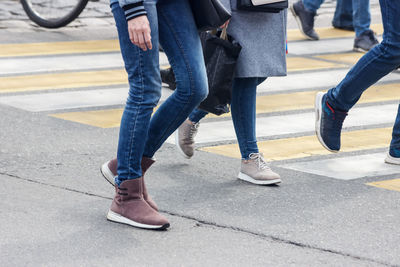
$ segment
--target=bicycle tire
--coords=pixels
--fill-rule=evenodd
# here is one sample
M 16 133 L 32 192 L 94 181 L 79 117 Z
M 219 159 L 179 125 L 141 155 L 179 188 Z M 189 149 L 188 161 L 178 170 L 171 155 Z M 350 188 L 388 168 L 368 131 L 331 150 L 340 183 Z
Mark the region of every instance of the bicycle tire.
M 64 27 L 75 19 L 79 16 L 86 6 L 89 0 L 80 0 L 72 10 L 64 16 L 57 18 L 51 19 L 47 19 L 40 15 L 40 13 L 35 10 L 32 5 L 30 0 L 20 0 L 24 10 L 30 19 L 37 24 L 42 27 L 49 28 L 57 28 Z

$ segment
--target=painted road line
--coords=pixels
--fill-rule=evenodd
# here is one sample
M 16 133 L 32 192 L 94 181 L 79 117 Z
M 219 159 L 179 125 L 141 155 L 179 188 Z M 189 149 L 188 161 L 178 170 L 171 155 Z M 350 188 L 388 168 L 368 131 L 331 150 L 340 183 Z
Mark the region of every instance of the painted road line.
M 103 70 L 101 71 L 75 72 L 69 73 L 42 74 L 38 75 L 17 76 L 9 77 L 0 77 L 0 93 L 15 92 L 59 89 L 66 88 L 75 88 L 86 87 L 105 86 L 123 84 L 127 84 L 127 73 L 123 70 Z
M 108 53 L 106 54 L 71 55 L 67 56 L 65 55 L 61 56 L 41 57 L 17 58 L 12 58 L 0 59 L 0 74 L 3 76 L 9 76 L 18 74 L 29 73 L 31 74 L 43 72 L 58 72 L 62 71 L 65 72 L 78 71 L 84 69 L 92 69 L 90 70 L 102 69 L 123 68 L 123 62 L 119 53 Z
M 280 165 L 280 167 L 317 175 L 343 180 L 350 180 L 376 176 L 388 175 L 400 173 L 400 166 L 383 163 L 387 153 L 373 153 L 373 154 L 353 156 L 349 156 L 337 158 L 321 160 L 322 159 L 304 162 L 300 162 Z M 400 191 L 400 179 L 392 180 L 367 184 L 388 189 Z
M 122 117 L 123 109 L 111 109 L 107 110 L 100 110 L 92 111 L 78 112 L 74 112 L 54 114 L 50 115 L 52 117 L 75 122 L 96 127 L 103 128 L 108 128 L 119 127 L 121 118 Z
M 294 134 L 314 132 L 314 112 L 307 112 L 305 113 L 264 117 L 257 118 L 256 135 L 259 138 L 266 138 Z M 351 110 L 343 125 L 344 129 L 351 127 L 367 126 L 385 123 L 386 124 L 391 124 L 394 122 L 398 105 L 394 104 L 388 105 L 380 105 L 379 108 L 375 106 L 365 107 L 357 107 Z M 236 140 L 236 137 L 232 122 L 228 121 L 208 122 L 202 123 L 196 136 L 196 143 L 199 145 L 207 143 L 218 142 L 230 140 Z M 175 143 L 172 139 L 168 142 Z M 373 113 L 375 116 L 369 116 Z
M 317 58 L 324 59 L 328 60 L 333 61 L 340 63 L 354 64 L 365 54 L 361 53 L 340 53 L 338 54 L 319 55 L 314 57 Z
M 35 43 L 13 44 L 0 44 L 0 57 L 12 57 L 27 56 L 48 55 L 63 54 L 86 53 L 91 53 L 108 52 L 119 51 L 119 47 L 118 40 L 114 39 L 115 40 L 95 40 L 85 41 L 63 42 L 53 42 Z
M 124 69 L 119 69 L 117 70 L 106 70 L 98 71 L 78 72 L 43 74 L 22 76 L 0 77 L 0 93 L 12 92 L 59 89 L 64 88 L 73 88 L 95 86 L 104 86 L 118 84 L 127 84 L 127 76 Z M 318 69 L 325 68 L 340 67 L 340 65 L 323 61 L 303 58 L 289 58 L 288 61 L 289 71 Z
M 288 73 L 288 75 L 283 77 L 270 77 L 260 85 L 256 88 L 258 93 L 276 92 L 282 91 L 309 90 L 315 88 L 321 88 L 327 89 L 331 88 L 335 86 L 344 78 L 348 71 L 348 69 L 338 69 L 334 70 L 316 71 L 304 73 Z M 377 84 L 384 82 L 400 81 L 400 73 L 396 73 L 392 72 L 381 79 Z
M 261 117 L 257 119 L 257 137 L 268 137 L 302 133 L 314 131 L 314 112 L 307 112 L 296 114 L 275 116 Z M 388 123 L 393 123 L 395 119 L 397 108 L 396 104 L 380 105 L 378 110 L 375 106 L 356 108 L 352 109 L 344 124 L 344 128 L 359 126 L 364 126 Z M 58 118 L 103 128 L 118 127 L 121 119 L 121 111 L 115 112 L 114 108 L 109 110 L 77 112 L 72 112 L 50 115 Z M 199 144 L 224 141 L 237 140 L 231 119 L 223 121 L 206 122 L 202 123 L 196 138 L 196 143 Z M 173 137 L 166 142 L 174 143 Z M 374 112 L 374 116 L 369 115 Z M 103 120 L 104 116 L 108 119 Z
M 314 107 L 314 101 L 317 91 L 303 91 L 305 92 L 300 92 L 281 94 L 266 95 L 257 97 L 256 108 L 257 114 L 264 113 L 278 112 L 296 110 L 308 109 Z M 396 83 L 394 84 L 385 84 L 373 86 L 366 90 L 358 102 L 359 103 L 368 103 L 385 101 L 398 100 L 400 95 L 400 83 Z M 219 117 L 227 117 L 231 114 L 224 114 Z M 217 117 L 214 115 L 208 115 L 211 117 Z
M 315 135 L 311 136 L 306 136 L 264 141 L 258 142 L 259 150 L 264 153 L 265 158 L 269 160 L 281 160 L 301 158 L 319 155 L 332 154 L 321 146 Z M 341 152 L 347 152 L 388 147 L 391 139 L 392 128 L 379 128 L 377 129 L 361 130 L 349 132 L 343 132 L 341 140 L 342 142 Z M 204 147 L 199 150 L 234 158 L 241 158 L 237 143 L 227 145 Z
M 389 190 L 400 191 L 400 179 L 393 179 L 391 180 L 378 181 L 376 182 L 367 183 L 367 185 L 374 186 L 380 188 L 388 189 Z M 400 173 L 400 166 L 396 165 L 392 165 L 393 167 L 397 167 L 397 173 Z M 383 175 L 385 174 L 380 174 L 379 172 L 379 175 Z
M 63 42 L 28 43 L 22 44 L 0 44 L 0 57 L 10 57 L 26 56 L 47 55 L 64 54 L 83 53 L 93 53 L 106 52 L 119 51 L 119 47 L 118 40 L 115 39 L 111 40 L 95 40 L 85 41 Z M 332 28 L 316 28 L 317 31 L 322 39 L 351 37 L 354 36 L 354 32 L 345 31 Z M 288 41 L 303 40 L 304 38 L 298 29 L 291 30 L 288 30 Z M 375 25 L 371 25 L 371 29 L 380 34 L 383 32 L 383 28 L 381 24 L 377 24 Z
M 320 39 L 344 38 L 354 37 L 354 32 L 337 29 L 336 29 L 332 27 L 323 27 L 319 28 L 315 28 L 316 32 L 320 35 Z M 301 32 L 297 29 L 291 29 L 287 31 L 288 39 L 288 41 L 290 41 L 307 40 Z M 383 25 L 381 24 L 374 24 L 369 27 L 373 30 L 373 31 L 380 35 L 383 33 Z
M 81 108 L 100 107 L 104 106 L 123 105 L 125 104 L 128 94 L 128 87 L 121 87 L 123 88 L 103 89 L 79 91 L 65 92 L 33 94 L 29 94 L 0 97 L 0 103 L 32 112 L 52 111 L 61 110 Z M 160 100 L 164 101 L 173 91 L 162 87 L 162 95 Z
M 301 57 L 288 57 L 287 60 L 287 71 L 289 72 L 302 71 L 319 69 L 338 68 L 343 68 L 347 67 L 346 65 L 329 62 L 321 60 L 312 59 Z
M 123 68 L 124 64 L 121 56 L 119 52 L 114 53 L 94 54 L 72 55 L 59 55 L 43 57 L 28 57 L 6 58 L 0 59 L 0 75 L 5 76 L 9 76 L 19 74 L 29 73 L 29 74 L 49 72 L 70 72 L 84 70 L 110 69 Z M 168 61 L 164 53 L 160 53 L 160 65 L 168 64 Z
M 314 107 L 314 100 L 316 92 L 299 92 L 295 93 L 261 96 L 257 97 L 257 105 L 256 110 L 258 114 L 262 113 L 279 112 L 293 110 L 298 110 L 312 108 Z M 400 84 L 386 84 L 384 85 L 379 85 L 371 87 L 364 94 L 359 101 L 359 103 L 369 103 L 393 100 L 397 100 L 400 93 Z M 101 118 L 94 118 L 94 114 L 90 114 L 88 119 L 85 119 L 83 122 L 79 119 L 85 116 L 83 112 L 78 114 L 64 114 L 65 117 L 60 117 L 61 115 L 57 117 L 104 128 L 111 127 L 116 127 L 120 120 L 120 117 L 114 117 L 113 123 L 109 125 L 108 121 L 103 125 L 101 122 Z M 373 106 L 370 114 L 374 113 L 374 116 L 365 115 L 366 118 L 380 118 L 376 113 L 376 107 Z M 210 136 L 214 136 L 212 128 L 207 130 L 210 131 Z M 275 125 L 275 123 L 266 123 L 262 125 Z M 371 124 L 384 123 L 380 120 Z M 231 114 L 227 114 L 222 116 L 227 118 Z M 95 119 L 93 123 L 90 122 L 91 119 Z M 303 121 L 298 118 L 297 121 L 299 122 Z M 226 133 L 222 132 L 223 136 L 226 136 Z M 219 129 L 220 127 L 215 126 L 215 129 Z M 380 107 L 378 110 L 385 110 Z M 262 120 L 264 118 L 259 118 L 258 121 Z M 314 121 L 310 117 L 309 121 Z M 277 121 L 283 121 L 285 120 L 279 119 Z M 261 136 L 258 132 L 256 136 Z M 391 112 L 395 114 L 396 110 Z M 389 116 L 385 115 L 387 118 L 391 118 Z M 115 115 L 119 114 L 111 112 Z M 216 115 L 208 115 L 212 117 Z M 360 115 L 360 119 L 364 117 Z M 354 112 L 354 108 L 353 110 L 350 112 Z M 220 125 L 222 122 L 218 122 Z M 349 120 L 348 118 L 345 123 Z M 112 116 L 110 116 L 111 121 Z

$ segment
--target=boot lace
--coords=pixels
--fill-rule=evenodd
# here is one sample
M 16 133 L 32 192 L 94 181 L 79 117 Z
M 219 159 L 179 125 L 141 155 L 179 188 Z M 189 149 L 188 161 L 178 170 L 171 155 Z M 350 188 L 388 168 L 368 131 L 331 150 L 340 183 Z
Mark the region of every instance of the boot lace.
M 187 136 L 188 138 L 191 142 L 194 141 L 194 138 L 197 133 L 198 128 L 200 124 L 201 123 L 193 123 L 190 128 Z
M 252 153 L 249 155 L 249 159 L 257 163 L 259 169 L 262 170 L 270 169 L 265 160 L 262 153 Z

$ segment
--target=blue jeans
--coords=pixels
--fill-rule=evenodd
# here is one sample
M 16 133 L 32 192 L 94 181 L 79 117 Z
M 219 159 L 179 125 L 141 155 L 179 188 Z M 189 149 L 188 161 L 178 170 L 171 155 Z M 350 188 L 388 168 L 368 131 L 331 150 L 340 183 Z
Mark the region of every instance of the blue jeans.
M 143 156 L 152 157 L 165 141 L 187 117 L 190 113 L 208 95 L 208 85 L 200 40 L 190 7 L 187 0 L 177 0 L 173 1 L 163 0 L 157 2 L 149 0 L 144 3 L 150 24 L 153 50 L 144 51 L 131 43 L 127 29 L 127 24 L 123 10 L 117 3 L 111 5 L 118 32 L 121 52 L 124 60 L 129 82 L 129 93 L 121 121 L 117 156 L 118 160 L 118 175 L 115 181 L 118 185 L 124 180 L 142 177 L 141 160 Z M 176 76 L 177 88 L 173 94 L 161 105 L 151 118 L 152 110 L 157 104 L 161 95 L 161 81 L 159 63 L 159 43 L 162 45 Z
M 243 159 L 248 159 L 250 153 L 259 153 L 256 137 L 256 87 L 266 79 L 264 78 L 235 78 L 233 84 L 232 91 L 231 110 L 231 114 L 240 150 Z M 209 113 L 199 109 L 195 109 L 189 116 L 189 120 L 193 122 L 198 122 Z
M 351 109 L 359 99 L 364 91 L 383 77 L 400 66 L 400 21 L 397 16 L 400 14 L 400 1 L 396 0 L 380 0 L 381 11 L 384 30 L 383 41 L 363 56 L 352 68 L 338 86 L 329 90 L 327 94 L 327 100 L 334 109 L 338 109 L 343 111 L 347 111 Z M 399 108 L 392 135 L 391 148 L 400 149 L 400 105 Z
M 337 0 L 336 8 L 332 24 L 336 26 L 343 27 L 353 26 L 355 30 L 357 37 L 365 31 L 369 29 L 371 20 L 370 13 L 370 9 L 369 0 Z M 303 3 L 306 9 L 310 11 L 315 12 L 319 9 L 324 0 L 303 0 Z

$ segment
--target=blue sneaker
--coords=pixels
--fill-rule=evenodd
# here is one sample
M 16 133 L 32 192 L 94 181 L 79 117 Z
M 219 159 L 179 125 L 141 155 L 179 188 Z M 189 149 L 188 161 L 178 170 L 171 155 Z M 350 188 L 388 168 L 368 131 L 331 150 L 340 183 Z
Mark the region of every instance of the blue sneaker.
M 400 165 L 400 149 L 390 148 L 390 149 L 385 160 L 386 163 Z
M 348 113 L 335 110 L 330 106 L 326 99 L 326 94 L 322 92 L 318 92 L 316 96 L 315 109 L 315 113 L 316 117 L 315 124 L 316 134 L 321 144 L 328 150 L 332 152 L 338 152 L 340 149 L 340 141 L 341 131 L 344 120 Z

